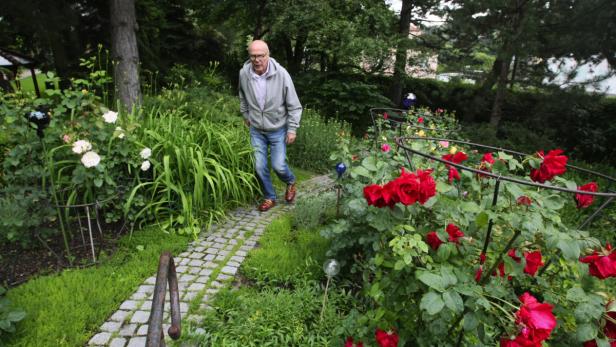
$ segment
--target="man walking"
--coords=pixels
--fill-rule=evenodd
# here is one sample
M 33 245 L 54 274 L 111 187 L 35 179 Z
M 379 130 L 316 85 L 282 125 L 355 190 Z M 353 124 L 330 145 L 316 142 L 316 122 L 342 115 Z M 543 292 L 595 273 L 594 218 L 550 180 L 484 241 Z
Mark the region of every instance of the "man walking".
M 248 50 L 250 60 L 245 63 L 239 74 L 239 87 L 240 109 L 246 124 L 250 129 L 251 144 L 255 152 L 255 169 L 264 189 L 264 200 L 258 207 L 260 211 L 266 211 L 276 205 L 276 193 L 272 183 L 268 161 L 268 148 L 270 149 L 272 168 L 279 178 L 287 184 L 285 199 L 289 203 L 294 201 L 296 193 L 296 179 L 286 162 L 286 145 L 294 143 L 296 136 L 296 130 L 299 126 L 302 112 L 302 107 L 297 96 L 292 80 L 286 69 L 269 56 L 269 50 L 267 44 L 259 39 L 250 43 Z

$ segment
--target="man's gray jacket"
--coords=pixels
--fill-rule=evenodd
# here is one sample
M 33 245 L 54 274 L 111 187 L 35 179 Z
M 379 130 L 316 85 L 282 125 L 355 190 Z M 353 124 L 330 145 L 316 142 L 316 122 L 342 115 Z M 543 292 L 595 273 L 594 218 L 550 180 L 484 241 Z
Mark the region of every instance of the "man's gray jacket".
M 302 112 L 302 108 L 290 76 L 286 69 L 276 62 L 273 58 L 269 58 L 270 63 L 268 74 L 266 78 L 266 91 L 264 109 L 261 110 L 252 86 L 251 75 L 252 65 L 248 60 L 240 71 L 239 78 L 239 88 L 240 110 L 244 118 L 250 122 L 250 125 L 260 130 L 270 131 L 279 129 L 286 126 L 287 132 L 294 133 L 299 126 Z

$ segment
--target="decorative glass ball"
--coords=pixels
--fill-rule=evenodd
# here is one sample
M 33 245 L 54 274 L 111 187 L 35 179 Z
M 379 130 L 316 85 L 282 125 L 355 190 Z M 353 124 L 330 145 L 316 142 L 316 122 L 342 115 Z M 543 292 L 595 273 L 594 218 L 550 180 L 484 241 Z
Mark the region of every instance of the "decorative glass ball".
M 339 163 L 335 165 L 337 166 L 335 168 L 339 178 L 343 175 L 346 170 L 346 165 L 342 162 Z
M 408 109 L 409 108 L 415 104 L 417 99 L 416 95 L 413 93 L 406 93 L 404 97 L 402 102 L 404 107 Z
M 324 271 L 327 276 L 329 277 L 333 277 L 337 275 L 339 273 L 340 269 L 340 264 L 334 259 L 330 259 L 326 260 L 323 266 Z

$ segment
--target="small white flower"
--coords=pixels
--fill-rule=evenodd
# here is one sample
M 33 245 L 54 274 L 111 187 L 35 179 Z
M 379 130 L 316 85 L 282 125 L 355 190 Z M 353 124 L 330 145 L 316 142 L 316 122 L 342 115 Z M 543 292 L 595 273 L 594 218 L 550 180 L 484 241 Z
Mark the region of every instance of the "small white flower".
M 115 123 L 118 117 L 118 113 L 110 110 L 103 114 L 104 121 L 107 123 Z
M 118 137 L 118 138 L 122 139 L 126 136 L 125 135 L 123 132 L 119 134 Z
M 140 155 L 143 159 L 147 159 L 151 156 L 152 152 L 150 148 L 147 147 L 142 150 L 141 149 Z
M 142 171 L 146 171 L 150 169 L 151 165 L 150 161 L 146 160 L 144 161 L 143 161 L 141 165 L 141 169 Z
M 82 156 L 81 161 L 86 168 L 96 167 L 100 162 L 101 158 L 98 154 L 92 151 L 88 151 L 90 152 L 87 152 Z
M 92 145 L 86 140 L 79 140 L 75 142 L 74 141 L 72 151 L 77 154 L 79 154 L 83 153 L 92 149 Z

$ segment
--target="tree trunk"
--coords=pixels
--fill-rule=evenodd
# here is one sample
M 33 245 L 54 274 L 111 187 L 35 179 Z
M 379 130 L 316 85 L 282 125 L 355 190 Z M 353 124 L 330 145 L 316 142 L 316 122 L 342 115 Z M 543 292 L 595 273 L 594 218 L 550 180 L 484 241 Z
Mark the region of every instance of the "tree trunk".
M 394 67 L 394 73 L 390 90 L 390 99 L 394 105 L 399 105 L 402 98 L 402 84 L 403 78 L 406 74 L 407 53 L 408 45 L 408 39 L 410 28 L 410 24 L 412 16 L 412 11 L 413 5 L 411 0 L 403 0 L 400 15 L 399 30 L 398 28 L 399 38 L 398 44 L 396 52 Z
M 502 115 L 502 106 L 504 102 L 507 90 L 507 80 L 509 72 L 509 68 L 511 61 L 511 57 L 510 55 L 501 60 L 501 66 L 500 73 L 498 79 L 497 88 L 495 97 L 490 118 L 490 125 L 493 129 L 497 129 L 501 119 Z
M 476 120 L 477 116 L 483 112 L 488 110 L 488 106 L 486 102 L 489 93 L 494 85 L 497 81 L 500 74 L 500 70 L 502 66 L 502 62 L 500 58 L 497 57 L 493 64 L 492 69 L 475 93 L 472 101 L 464 112 L 463 119 L 466 122 L 472 122 Z
M 257 40 L 261 39 L 264 33 L 263 26 L 263 18 L 265 14 L 265 7 L 267 3 L 267 0 L 260 0 L 259 3 L 257 11 L 257 15 L 255 27 L 253 33 L 253 40 Z
M 137 26 L 135 10 L 135 0 L 111 0 L 110 3 L 112 54 L 112 58 L 114 62 L 114 79 L 117 96 L 123 105 L 130 111 L 133 106 L 141 102 L 141 94 L 139 78 L 139 55 L 136 36 Z

